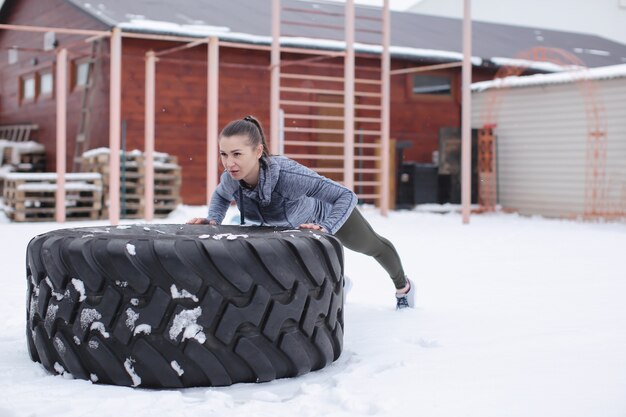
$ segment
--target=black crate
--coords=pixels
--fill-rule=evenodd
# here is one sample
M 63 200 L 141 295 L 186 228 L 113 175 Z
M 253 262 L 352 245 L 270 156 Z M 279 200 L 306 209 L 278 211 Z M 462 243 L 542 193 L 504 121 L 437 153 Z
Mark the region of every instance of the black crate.
M 420 164 L 413 162 L 406 162 L 401 165 L 398 173 L 397 186 L 396 207 L 399 209 L 412 209 L 416 204 L 434 203 L 438 203 L 438 169 L 437 165 L 431 164 Z

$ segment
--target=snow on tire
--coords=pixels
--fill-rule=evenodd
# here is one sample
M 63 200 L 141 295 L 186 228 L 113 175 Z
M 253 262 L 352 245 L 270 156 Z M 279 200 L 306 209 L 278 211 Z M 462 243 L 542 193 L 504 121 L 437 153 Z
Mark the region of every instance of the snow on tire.
M 324 367 L 340 357 L 343 340 L 343 248 L 335 237 L 317 231 L 262 227 L 191 225 L 134 225 L 56 230 L 33 238 L 27 247 L 27 339 L 30 356 L 51 372 L 113 385 L 152 387 L 224 386 L 240 382 L 260 382 L 301 375 Z

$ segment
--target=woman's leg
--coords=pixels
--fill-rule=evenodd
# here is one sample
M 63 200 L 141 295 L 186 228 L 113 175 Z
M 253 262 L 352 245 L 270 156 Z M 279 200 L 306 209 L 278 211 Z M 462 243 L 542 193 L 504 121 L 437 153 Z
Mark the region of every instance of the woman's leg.
M 376 233 L 356 207 L 345 223 L 335 234 L 344 246 L 348 249 L 374 257 L 379 264 L 383 267 L 390 276 L 394 283 L 396 289 L 404 289 L 408 283 L 398 254 L 391 242 Z

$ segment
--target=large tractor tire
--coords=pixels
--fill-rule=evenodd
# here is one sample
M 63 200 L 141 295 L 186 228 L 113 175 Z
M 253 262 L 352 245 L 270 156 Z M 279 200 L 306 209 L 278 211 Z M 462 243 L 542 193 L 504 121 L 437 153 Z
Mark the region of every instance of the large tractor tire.
M 325 367 L 341 356 L 343 338 L 343 247 L 332 235 L 310 230 L 289 230 L 282 228 L 198 225 L 133 225 L 56 230 L 33 238 L 27 248 L 28 301 L 27 306 L 27 339 L 31 359 L 39 362 L 51 373 L 66 374 L 100 383 L 128 386 L 161 387 L 224 386 L 240 382 L 260 382 L 300 375 Z

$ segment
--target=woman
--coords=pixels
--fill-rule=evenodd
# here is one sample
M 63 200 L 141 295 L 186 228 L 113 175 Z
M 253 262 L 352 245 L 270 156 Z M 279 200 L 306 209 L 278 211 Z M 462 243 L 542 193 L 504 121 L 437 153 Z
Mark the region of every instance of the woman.
M 334 234 L 346 248 L 374 257 L 389 274 L 396 288 L 396 309 L 414 307 L 415 289 L 405 274 L 399 257 L 393 245 L 386 239 L 378 235 L 356 208 L 357 198 L 352 191 L 286 157 L 270 155 L 260 123 L 250 115 L 243 119 L 230 122 L 221 132 L 219 141 L 221 161 L 225 169 L 220 182 L 212 196 L 207 218 L 192 218 L 187 224 L 220 224 L 234 198 L 243 217 L 264 225 L 295 227 L 318 230 Z

